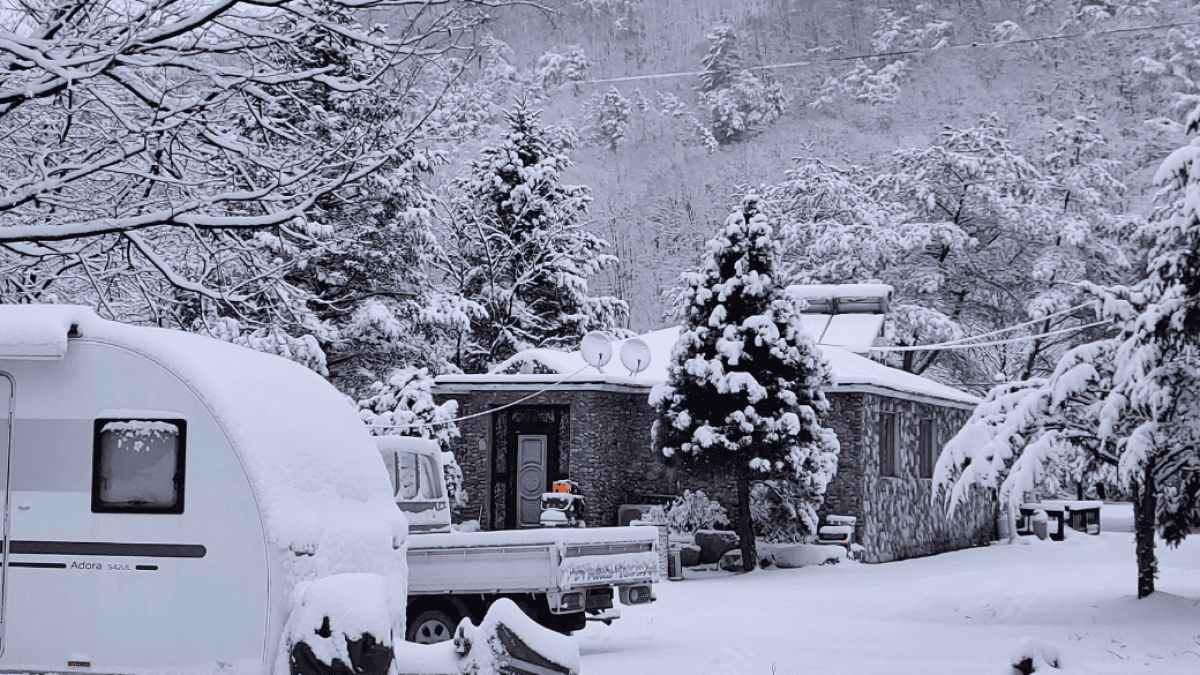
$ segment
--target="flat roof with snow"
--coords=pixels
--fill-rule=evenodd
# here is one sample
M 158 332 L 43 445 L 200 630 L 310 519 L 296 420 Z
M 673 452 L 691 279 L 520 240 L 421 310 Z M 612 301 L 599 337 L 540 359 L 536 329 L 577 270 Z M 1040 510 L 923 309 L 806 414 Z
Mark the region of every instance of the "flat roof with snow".
M 637 336 L 650 347 L 651 362 L 645 371 L 632 376 L 620 363 L 619 353 L 627 340 L 613 342 L 613 358 L 601 371 L 587 365 L 579 351 L 564 352 L 541 348 L 520 352 L 493 368 L 489 373 L 473 375 L 443 375 L 436 378 L 437 387 L 445 393 L 463 393 L 483 387 L 502 389 L 532 389 L 536 388 L 571 389 L 582 387 L 647 390 L 667 379 L 667 365 L 681 329 L 676 326 Z M 864 392 L 933 402 L 943 405 L 971 409 L 981 401 L 977 397 L 923 377 L 886 366 L 833 345 L 818 345 L 831 366 L 835 384 L 828 390 L 834 392 Z M 507 374 L 503 372 L 523 364 L 538 365 L 543 372 L 527 374 Z

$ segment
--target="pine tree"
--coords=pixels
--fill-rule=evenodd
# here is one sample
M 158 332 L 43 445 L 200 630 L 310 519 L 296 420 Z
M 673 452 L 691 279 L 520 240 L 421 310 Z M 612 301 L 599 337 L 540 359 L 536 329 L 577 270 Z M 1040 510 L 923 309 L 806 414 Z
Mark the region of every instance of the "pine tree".
M 712 135 L 721 145 L 742 141 L 755 134 L 784 113 L 790 100 L 779 84 L 766 78 L 760 78 L 744 67 L 742 58 L 737 49 L 735 29 L 725 24 L 717 24 L 706 36 L 710 43 L 710 50 L 702 60 L 703 68 L 700 77 L 700 101 L 708 108 Z
M 629 102 L 616 87 L 612 86 L 603 95 L 597 94 L 592 97 L 587 107 L 592 117 L 589 124 L 593 127 L 591 134 L 596 144 L 602 145 L 615 152 L 624 139 L 632 109 Z
M 449 292 L 482 308 L 486 314 L 471 319 L 470 332 L 460 335 L 455 363 L 467 372 L 478 372 L 528 347 L 571 348 L 589 330 L 613 330 L 627 314 L 627 304 L 614 298 L 590 296 L 587 284 L 590 276 L 616 262 L 606 251 L 610 244 L 582 227 L 591 198 L 587 187 L 562 184 L 562 174 L 570 164 L 565 141 L 540 124 L 539 117 L 522 99 L 507 115 L 508 130 L 498 145 L 484 149 L 481 154 L 453 184 L 437 263 Z
M 737 48 L 737 40 L 734 28 L 727 24 L 722 23 L 713 26 L 706 36 L 710 45 L 708 53 L 702 59 L 703 70 L 700 76 L 700 92 L 706 93 L 730 86 L 735 75 L 744 69 L 743 60 Z
M 746 571 L 757 565 L 750 505 L 751 481 L 785 475 L 798 485 L 797 504 L 808 513 L 804 520 L 815 523 L 815 512 L 836 469 L 839 446 L 836 436 L 819 422 L 829 408 L 821 387 L 831 382 L 830 367 L 802 329 L 798 308 L 780 292 L 775 272 L 779 253 L 772 229 L 755 196 L 748 196 L 707 246 L 707 261 L 699 271 L 684 274 L 681 298 L 685 324 L 670 364 L 668 381 L 654 388 L 650 398 L 660 416 L 654 431 L 655 448 L 702 473 L 731 476 L 736 482 L 739 507 L 737 526 Z

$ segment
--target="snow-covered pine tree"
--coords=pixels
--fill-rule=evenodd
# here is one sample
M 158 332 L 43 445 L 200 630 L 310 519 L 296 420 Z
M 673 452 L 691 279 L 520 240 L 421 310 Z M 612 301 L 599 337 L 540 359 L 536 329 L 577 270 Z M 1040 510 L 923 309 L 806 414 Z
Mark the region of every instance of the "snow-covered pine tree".
M 491 365 L 526 347 L 571 348 L 590 330 L 615 330 L 628 311 L 626 303 L 611 297 L 589 295 L 587 279 L 615 262 L 607 242 L 584 228 L 583 223 L 590 201 L 587 187 L 563 184 L 562 173 L 570 164 L 565 139 L 541 125 L 537 114 L 523 98 L 506 114 L 509 129 L 497 145 L 485 148 L 453 184 L 442 226 L 441 249 L 435 261 L 448 293 L 481 306 L 487 315 L 473 317 L 469 333 L 460 334 L 454 362 L 466 372 L 483 372 Z
M 737 48 L 737 38 L 732 26 L 722 23 L 714 26 L 706 36 L 710 44 L 710 49 L 703 59 L 699 85 L 701 103 L 708 108 L 712 136 L 722 145 L 741 141 L 753 135 L 786 112 L 790 99 L 779 84 L 765 77 L 760 78 L 744 67 L 742 58 Z
M 703 70 L 700 75 L 700 92 L 706 93 L 729 86 L 732 82 L 734 75 L 744 69 L 743 60 L 737 46 L 736 32 L 730 24 L 718 23 L 711 28 L 705 37 L 709 42 L 709 49 L 702 61 Z
M 1050 378 L 995 390 L 944 450 L 935 471 L 935 483 L 948 489 L 952 508 L 971 483 L 1001 488 L 1001 498 L 1018 503 L 1063 461 L 1077 461 L 1073 453 L 1088 452 L 1093 463 L 1111 464 L 1121 485 L 1134 499 L 1138 597 L 1152 594 L 1157 570 L 1153 539 L 1158 526 L 1168 544 L 1178 544 L 1200 520 L 1200 369 L 1200 138 L 1168 156 L 1156 174 L 1160 205 L 1139 234 L 1151 242 L 1144 279 L 1132 287 L 1083 283 L 1083 287 L 1097 299 L 1098 312 L 1119 329 L 1115 336 L 1075 347 L 1064 354 Z M 1195 131 L 1200 122 L 1200 107 L 1188 117 L 1189 130 Z
M 611 86 L 603 95 L 597 94 L 593 95 L 585 108 L 590 118 L 587 122 L 591 128 L 590 135 L 595 143 L 606 147 L 615 152 L 624 139 L 632 111 L 630 103 L 615 86 Z
M 832 382 L 828 364 L 804 332 L 796 304 L 781 293 L 776 275 L 779 252 L 772 228 L 756 196 L 747 196 L 707 246 L 707 257 L 701 270 L 684 274 L 680 308 L 685 324 L 672 355 L 667 381 L 655 387 L 650 398 L 660 416 L 654 427 L 654 446 L 666 455 L 701 473 L 732 478 L 736 481 L 739 509 L 737 526 L 746 571 L 755 568 L 757 561 L 750 507 L 750 481 L 783 475 L 798 485 L 797 504 L 810 527 L 815 526 L 817 508 L 836 469 L 840 446 L 833 431 L 820 425 L 828 406 L 822 387 Z

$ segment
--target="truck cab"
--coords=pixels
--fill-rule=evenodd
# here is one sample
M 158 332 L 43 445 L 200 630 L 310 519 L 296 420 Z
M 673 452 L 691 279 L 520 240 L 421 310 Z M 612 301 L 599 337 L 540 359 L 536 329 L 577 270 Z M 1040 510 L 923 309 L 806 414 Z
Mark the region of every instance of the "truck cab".
M 402 436 L 376 436 L 375 440 L 388 471 L 397 506 L 403 511 L 408 520 L 410 534 L 451 532 L 451 516 L 440 457 L 441 451 L 436 441 Z

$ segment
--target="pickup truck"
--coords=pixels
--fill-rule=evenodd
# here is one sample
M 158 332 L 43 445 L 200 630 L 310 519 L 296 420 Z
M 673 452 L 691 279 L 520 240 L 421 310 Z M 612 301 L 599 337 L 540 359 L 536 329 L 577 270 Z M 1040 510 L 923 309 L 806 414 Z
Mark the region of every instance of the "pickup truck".
M 457 532 L 452 530 L 439 448 L 434 441 L 395 436 L 375 437 L 394 487 L 396 502 L 409 519 L 407 641 L 429 644 L 450 639 L 462 618 L 478 622 L 493 602 L 507 597 L 543 626 L 568 634 L 585 626 L 587 620 L 610 622 L 621 615 L 613 600 L 630 606 L 654 601 L 653 584 L 659 580 L 658 532 L 653 526 L 587 528 L 551 527 L 507 531 Z

